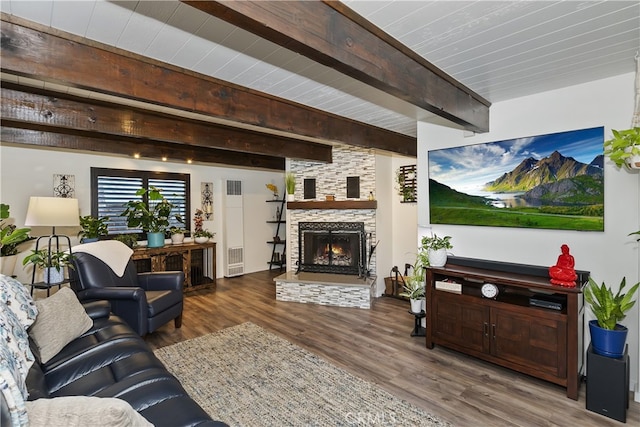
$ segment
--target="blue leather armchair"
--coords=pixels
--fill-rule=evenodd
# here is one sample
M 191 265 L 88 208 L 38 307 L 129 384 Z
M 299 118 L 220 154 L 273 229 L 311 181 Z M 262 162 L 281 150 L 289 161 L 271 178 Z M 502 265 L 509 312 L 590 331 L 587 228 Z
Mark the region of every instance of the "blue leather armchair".
M 118 276 L 105 262 L 93 255 L 86 253 L 74 253 L 73 268 L 69 270 L 71 286 L 76 293 L 80 301 L 107 300 L 111 303 L 112 312 L 123 319 L 141 336 L 152 332 L 173 319 L 176 328 L 180 328 L 182 319 L 184 272 L 174 272 L 138 273 L 134 263 L 130 258 L 122 276 Z

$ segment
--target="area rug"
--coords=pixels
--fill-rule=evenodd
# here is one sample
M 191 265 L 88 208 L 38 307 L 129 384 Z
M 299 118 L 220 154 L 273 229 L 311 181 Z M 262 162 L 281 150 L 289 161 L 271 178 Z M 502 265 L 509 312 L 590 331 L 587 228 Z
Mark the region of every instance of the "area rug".
M 213 419 L 223 421 L 233 426 L 448 426 L 449 424 L 413 405 L 394 396 L 374 384 L 359 378 L 304 349 L 250 322 L 156 350 L 155 354 L 181 382 L 187 391 Z

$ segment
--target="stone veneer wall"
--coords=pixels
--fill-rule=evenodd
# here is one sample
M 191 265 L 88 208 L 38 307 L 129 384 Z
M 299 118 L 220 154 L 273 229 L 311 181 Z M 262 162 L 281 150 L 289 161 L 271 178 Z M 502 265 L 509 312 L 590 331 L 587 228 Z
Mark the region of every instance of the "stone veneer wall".
M 305 178 L 316 178 L 316 201 L 325 201 L 326 195 L 334 195 L 336 201 L 345 200 L 368 200 L 370 192 L 375 194 L 375 155 L 373 150 L 358 147 L 342 145 L 333 146 L 333 163 L 328 164 L 313 162 L 291 160 L 289 170 L 296 175 L 296 186 L 295 197 L 297 201 L 313 201 L 309 199 L 304 199 L 303 183 Z M 371 238 L 367 240 L 367 257 L 369 257 L 371 243 L 376 243 L 376 209 L 351 209 L 347 210 L 331 209 L 321 209 L 299 210 L 289 210 L 288 223 L 288 240 L 287 245 L 290 261 L 289 270 L 295 272 L 297 268 L 298 254 L 298 225 L 299 221 L 318 222 L 364 222 L 367 238 L 371 233 Z M 346 199 L 346 185 L 347 177 L 360 176 L 360 199 Z M 376 257 L 375 252 L 368 267 L 365 259 L 365 268 L 369 269 L 372 275 L 376 275 Z

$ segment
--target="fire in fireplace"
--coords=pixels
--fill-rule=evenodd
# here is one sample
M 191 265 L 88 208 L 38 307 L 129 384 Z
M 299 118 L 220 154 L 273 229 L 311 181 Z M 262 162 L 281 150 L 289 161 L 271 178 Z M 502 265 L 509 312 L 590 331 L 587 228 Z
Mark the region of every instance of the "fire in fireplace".
M 358 275 L 364 275 L 366 258 L 366 239 L 363 222 L 300 222 L 298 226 L 299 230 L 299 244 L 298 271 Z

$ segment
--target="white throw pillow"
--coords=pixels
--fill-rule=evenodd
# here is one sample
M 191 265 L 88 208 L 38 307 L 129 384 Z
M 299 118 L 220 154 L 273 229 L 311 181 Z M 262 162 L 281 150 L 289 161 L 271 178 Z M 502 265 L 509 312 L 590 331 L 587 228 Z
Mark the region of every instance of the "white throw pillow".
M 46 363 L 63 349 L 66 345 L 86 332 L 92 327 L 93 321 L 87 314 L 84 308 L 73 291 L 69 287 L 64 287 L 48 298 L 36 301 L 38 315 L 35 322 L 29 330 L 29 334 L 39 349 L 41 363 Z
M 109 398 L 78 396 L 69 396 L 50 399 L 42 399 L 26 402 L 27 411 L 30 427 L 62 426 L 69 427 L 84 427 L 88 426 L 95 427 L 154 427 L 145 418 L 132 408 L 128 402 L 117 398 Z

